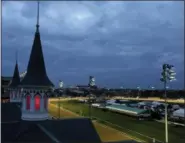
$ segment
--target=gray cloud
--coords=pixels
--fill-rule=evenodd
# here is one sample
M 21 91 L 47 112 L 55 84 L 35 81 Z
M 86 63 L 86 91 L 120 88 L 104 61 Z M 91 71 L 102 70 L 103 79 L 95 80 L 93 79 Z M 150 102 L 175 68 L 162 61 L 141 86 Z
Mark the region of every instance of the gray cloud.
M 87 84 L 89 75 L 94 75 L 97 80 L 97 84 L 101 86 L 109 86 L 118 87 L 124 84 L 125 86 L 134 87 L 138 85 L 145 88 L 151 84 L 157 87 L 161 86 L 159 81 L 161 65 L 166 62 L 174 64 L 176 68 L 179 78 L 176 82 L 172 83 L 174 88 L 183 87 L 184 67 L 184 32 L 184 7 L 183 2 L 120 2 L 122 1 L 113 2 L 109 1 L 105 2 L 68 2 L 63 1 L 59 2 L 41 2 L 40 23 L 41 38 L 48 74 L 55 84 L 60 78 L 67 84 Z M 19 50 L 19 66 L 21 71 L 26 69 L 33 40 L 35 30 L 36 18 L 36 2 L 3 2 L 2 13 L 2 36 L 3 40 L 2 45 L 2 71 L 4 75 L 12 75 L 15 62 L 15 51 Z

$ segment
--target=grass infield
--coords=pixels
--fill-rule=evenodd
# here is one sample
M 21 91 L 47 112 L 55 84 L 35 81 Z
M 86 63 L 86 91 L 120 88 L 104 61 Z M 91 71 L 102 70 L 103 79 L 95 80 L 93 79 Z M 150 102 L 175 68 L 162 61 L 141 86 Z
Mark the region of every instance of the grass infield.
M 160 123 L 153 121 L 139 121 L 131 117 L 130 117 L 112 112 L 108 111 L 104 111 L 101 109 L 93 108 L 91 109 L 92 115 L 92 116 L 96 117 L 102 120 L 101 122 L 106 125 L 110 126 L 124 132 L 129 134 L 130 135 L 145 141 L 148 142 L 152 142 L 153 137 L 157 140 L 164 142 L 165 136 L 165 128 L 164 123 Z M 61 101 L 60 107 L 61 106 L 62 107 L 78 114 L 82 114 L 84 116 L 88 116 L 89 114 L 89 110 L 88 105 L 82 104 L 72 100 L 70 101 Z M 185 141 L 185 128 L 181 127 L 176 127 L 169 125 L 169 143 L 184 143 Z M 51 101 L 51 103 L 56 104 L 58 104 L 58 102 Z
M 104 125 L 95 121 L 93 121 L 94 126 L 102 141 L 104 142 L 117 141 L 130 140 L 134 140 L 134 139 L 126 134 L 124 134 L 110 127 Z M 62 118 L 77 118 L 81 117 L 79 115 L 72 112 L 68 111 L 64 109 L 60 109 L 56 107 L 58 106 L 54 104 L 49 104 L 49 113 L 55 117 L 59 118 L 59 116 Z M 59 114 L 60 111 L 60 116 Z

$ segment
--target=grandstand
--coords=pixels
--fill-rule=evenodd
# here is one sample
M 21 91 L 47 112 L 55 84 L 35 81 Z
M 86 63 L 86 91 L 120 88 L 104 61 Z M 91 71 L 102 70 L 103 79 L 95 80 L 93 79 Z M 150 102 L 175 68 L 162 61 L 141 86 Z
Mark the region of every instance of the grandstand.
M 149 111 L 147 110 L 140 109 L 136 108 L 128 107 L 124 105 L 110 105 L 106 106 L 107 109 L 123 113 L 134 116 L 141 117 L 149 117 L 150 115 Z

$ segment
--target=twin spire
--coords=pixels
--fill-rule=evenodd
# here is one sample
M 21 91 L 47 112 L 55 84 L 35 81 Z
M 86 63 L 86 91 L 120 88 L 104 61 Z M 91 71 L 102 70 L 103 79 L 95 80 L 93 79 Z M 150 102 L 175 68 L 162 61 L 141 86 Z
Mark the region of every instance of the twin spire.
M 54 86 L 52 82 L 49 79 L 47 75 L 45 65 L 43 53 L 42 48 L 41 40 L 39 30 L 39 2 L 38 0 L 37 7 L 37 15 L 36 30 L 34 38 L 33 43 L 29 60 L 27 68 L 27 73 L 23 79 L 20 84 L 21 87 L 41 87 L 52 87 Z
M 20 83 L 20 79 L 18 65 L 18 59 L 17 61 L 18 57 L 17 52 L 16 50 L 16 65 L 15 65 L 13 77 L 9 85 L 10 88 L 17 88 Z
M 54 86 L 52 82 L 49 79 L 46 72 L 45 64 L 44 59 L 41 42 L 39 30 L 39 2 L 38 0 L 37 11 L 37 16 L 36 31 L 35 35 L 31 52 L 29 62 L 28 61 L 27 73 L 21 82 L 20 79 L 18 67 L 18 51 L 16 51 L 16 63 L 14 71 L 14 74 L 11 83 L 8 85 L 11 87 L 16 87 L 19 85 L 22 87 L 38 86 L 41 87 L 39 86 L 49 87 Z

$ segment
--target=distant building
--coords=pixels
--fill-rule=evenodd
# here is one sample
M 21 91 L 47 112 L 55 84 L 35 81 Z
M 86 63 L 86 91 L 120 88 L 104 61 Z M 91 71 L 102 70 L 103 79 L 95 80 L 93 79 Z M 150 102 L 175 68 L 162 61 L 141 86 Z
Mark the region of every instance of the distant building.
M 59 88 L 63 88 L 64 84 L 63 81 L 60 80 L 59 83 Z
M 8 86 L 10 82 L 12 79 L 12 77 L 9 77 L 1 76 L 1 82 L 2 86 L 1 84 L 2 94 L 5 92 L 7 92 L 8 88 Z
M 93 87 L 94 85 L 95 87 L 95 77 L 93 76 L 89 76 L 89 86 Z
M 12 77 L 10 76 L 1 76 L 1 82 L 2 86 L 1 84 L 2 93 L 3 95 L 3 93 L 8 91 L 8 86 L 10 83 L 12 79 Z M 20 73 L 19 77 L 20 75 L 20 80 L 22 80 L 26 74 L 28 72 L 27 71 Z

